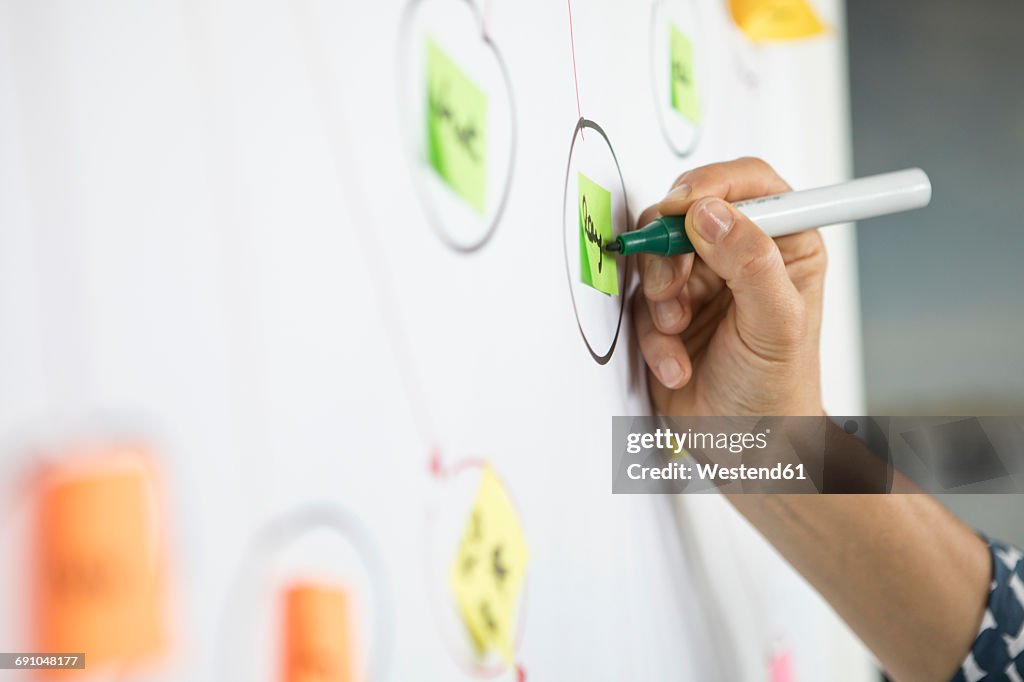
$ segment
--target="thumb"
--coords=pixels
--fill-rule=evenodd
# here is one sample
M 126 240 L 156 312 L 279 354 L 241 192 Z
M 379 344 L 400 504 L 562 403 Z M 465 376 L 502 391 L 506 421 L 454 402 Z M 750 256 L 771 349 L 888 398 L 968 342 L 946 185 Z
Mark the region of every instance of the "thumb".
M 788 275 L 783 258 L 775 242 L 743 214 L 721 199 L 705 198 L 694 203 L 686 215 L 686 231 L 698 255 L 713 272 L 722 278 L 733 294 L 736 305 L 736 324 L 741 338 L 752 351 L 768 359 L 782 359 L 797 351 L 804 333 L 805 319 L 803 301 Z

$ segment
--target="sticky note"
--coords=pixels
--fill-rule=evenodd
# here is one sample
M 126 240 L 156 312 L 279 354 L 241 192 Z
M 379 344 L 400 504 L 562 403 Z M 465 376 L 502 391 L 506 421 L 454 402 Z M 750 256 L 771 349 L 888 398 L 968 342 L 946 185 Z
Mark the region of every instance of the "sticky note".
M 788 41 L 817 35 L 824 32 L 825 26 L 806 0 L 729 0 L 730 12 L 737 26 L 754 42 Z
M 165 637 L 162 615 L 164 574 L 157 553 L 152 480 L 144 469 L 98 460 L 97 464 L 69 473 L 56 470 L 47 474 L 40 483 L 36 504 L 34 563 L 34 650 L 57 652 L 86 652 L 88 667 L 110 664 L 131 665 L 159 652 Z
M 480 214 L 485 213 L 487 97 L 444 52 L 434 41 L 428 39 L 426 44 L 427 96 L 426 120 L 428 156 L 430 166 L 450 187 Z
M 513 647 L 518 604 L 527 569 L 528 550 L 516 512 L 503 486 L 488 465 L 483 472 L 459 547 L 450 569 L 449 580 L 459 613 L 479 654 L 497 650 L 508 666 L 513 663 Z
M 282 671 L 281 682 L 354 682 L 357 678 L 355 661 L 354 632 L 351 601 L 346 590 L 337 586 L 312 583 L 296 583 L 286 588 L 283 594 L 282 615 L 283 634 Z
M 612 225 L 611 196 L 609 192 L 582 174 L 578 173 L 578 205 L 580 238 L 580 260 L 581 282 L 609 295 L 618 295 L 618 281 L 615 256 L 604 252 L 604 246 L 614 239 Z
M 670 85 L 671 105 L 676 111 L 694 123 L 699 123 L 701 116 L 695 77 L 693 46 L 689 38 L 674 25 L 670 25 L 670 49 L 671 53 L 670 74 L 671 81 Z

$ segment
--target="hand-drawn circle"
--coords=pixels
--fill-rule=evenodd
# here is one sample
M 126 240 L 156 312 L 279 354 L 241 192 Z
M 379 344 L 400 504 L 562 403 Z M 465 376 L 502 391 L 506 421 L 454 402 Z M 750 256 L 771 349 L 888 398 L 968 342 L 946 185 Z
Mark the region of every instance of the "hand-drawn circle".
M 357 517 L 343 508 L 330 503 L 323 503 L 304 506 L 273 520 L 260 529 L 250 541 L 233 573 L 234 577 L 224 601 L 218 640 L 216 668 L 221 679 L 233 679 L 232 668 L 238 657 L 238 647 L 229 646 L 240 630 L 234 617 L 252 608 L 254 594 L 245 589 L 247 581 L 257 577 L 256 570 L 265 570 L 275 556 L 310 531 L 327 530 L 349 545 L 362 562 L 370 580 L 373 621 L 370 650 L 362 677 L 366 679 L 386 679 L 392 649 L 393 615 L 391 596 L 385 581 L 385 564 L 370 536 Z
M 424 575 L 426 583 L 425 591 L 438 632 L 449 654 L 459 667 L 468 674 L 481 679 L 498 677 L 508 669 L 501 663 L 475 660 L 469 656 L 464 646 L 466 637 L 455 633 L 453 629 L 464 632 L 465 626 L 460 621 L 454 629 L 449 617 L 445 618 L 444 612 L 450 608 L 450 595 L 439 594 L 437 590 L 438 577 L 431 572 L 438 564 L 447 565 L 457 550 L 457 545 L 438 547 L 446 520 L 439 517 L 453 515 L 457 520 L 457 537 L 460 537 L 479 484 L 478 477 L 466 476 L 474 472 L 482 473 L 488 464 L 484 459 L 471 458 L 458 461 L 437 474 L 437 482 L 447 484 L 448 488 L 440 490 L 428 501 L 422 518 L 423 530 L 422 534 L 424 563 L 427 569 Z M 519 598 L 519 608 L 514 637 L 513 649 L 518 650 L 521 645 L 525 629 L 527 596 L 530 580 L 528 574 L 524 581 Z M 496 473 L 519 516 L 519 508 L 505 481 Z M 457 510 L 448 510 L 440 508 L 451 504 L 456 498 L 460 506 Z M 458 485 L 469 486 L 468 491 L 451 488 Z
M 444 217 L 435 205 L 424 178 L 424 172 L 430 172 L 421 156 L 422 146 L 414 127 L 419 123 L 412 118 L 412 112 L 418 111 L 411 101 L 415 76 L 408 67 L 413 46 L 419 45 L 413 32 L 417 10 L 430 0 L 410 0 L 403 11 L 400 27 L 398 69 L 399 101 L 402 105 L 403 115 L 402 127 L 408 152 L 413 162 L 412 169 L 413 182 L 431 227 L 443 242 L 457 252 L 469 254 L 481 249 L 490 239 L 497 228 L 508 200 L 515 163 L 518 127 L 512 82 L 505 62 L 498 48 L 484 29 L 483 18 L 479 9 L 472 0 L 461 0 L 473 15 L 481 28 L 480 39 L 491 52 L 500 73 L 508 99 L 509 139 L 508 160 L 504 176 L 505 180 L 498 196 L 490 222 L 476 239 L 462 242 L 452 236 L 447 229 Z
M 573 154 L 578 137 L 584 129 L 592 130 L 601 136 L 613 158 L 621 186 L 626 219 L 628 222 L 630 218 L 624 181 L 622 180 L 621 169 L 613 148 L 604 130 L 596 123 L 581 117 L 574 130 L 568 158 L 563 196 L 562 232 L 567 282 L 578 327 L 584 342 L 593 359 L 600 365 L 607 364 L 611 358 L 618 341 L 627 296 L 625 289 L 629 279 L 630 259 L 621 259 L 625 264 L 619 296 L 620 302 L 617 321 L 614 334 L 608 348 L 595 348 L 588 338 L 579 312 L 569 260 L 570 243 L 567 237 L 569 228 L 565 217 L 573 158 Z M 624 232 L 629 226 L 622 226 Z
M 666 54 L 666 42 L 664 34 L 668 18 L 662 15 L 667 13 L 672 0 L 654 0 L 651 7 L 650 39 L 652 87 L 656 113 L 662 134 L 670 149 L 681 158 L 692 154 L 700 142 L 704 128 L 703 121 L 707 119 L 707 107 L 711 99 L 706 96 L 709 71 L 705 66 L 709 52 L 702 46 L 701 14 L 694 0 L 674 0 L 683 8 L 687 19 L 686 23 L 687 34 L 693 42 L 693 58 L 696 63 L 697 87 L 700 93 L 701 123 L 669 119 L 671 105 L 663 101 L 665 80 L 655 77 L 664 70 Z

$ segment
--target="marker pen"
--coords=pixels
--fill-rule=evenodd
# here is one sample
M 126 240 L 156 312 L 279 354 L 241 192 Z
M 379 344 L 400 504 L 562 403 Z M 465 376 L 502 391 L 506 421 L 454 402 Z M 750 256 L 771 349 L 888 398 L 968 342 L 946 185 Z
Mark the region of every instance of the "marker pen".
M 831 186 L 779 194 L 737 202 L 732 205 L 773 238 L 813 228 L 865 219 L 925 207 L 930 202 L 932 190 L 928 175 L 919 167 L 862 178 Z M 694 248 L 685 231 L 685 216 L 664 216 L 637 230 L 623 233 L 606 245 L 605 250 L 623 255 L 650 253 L 667 256 L 693 252 Z

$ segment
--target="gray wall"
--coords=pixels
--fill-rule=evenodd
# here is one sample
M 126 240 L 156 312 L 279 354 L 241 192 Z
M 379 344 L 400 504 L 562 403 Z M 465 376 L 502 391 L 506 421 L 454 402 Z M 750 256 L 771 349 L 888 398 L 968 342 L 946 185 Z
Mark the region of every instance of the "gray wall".
M 1024 3 L 1019 0 L 847 0 L 854 155 L 857 176 L 920 164 L 931 174 L 934 187 L 933 205 L 927 210 L 863 223 L 858 235 L 868 407 L 871 414 L 1024 414 L 1024 219 L 1024 37 Z M 1024 500 L 1018 496 L 948 496 L 942 500 L 972 524 L 996 536 L 1024 545 Z

